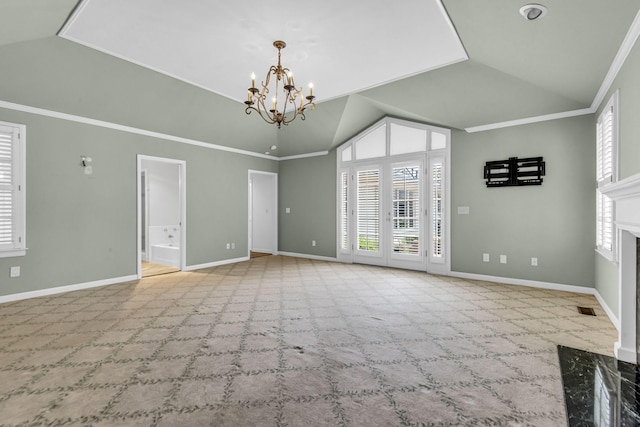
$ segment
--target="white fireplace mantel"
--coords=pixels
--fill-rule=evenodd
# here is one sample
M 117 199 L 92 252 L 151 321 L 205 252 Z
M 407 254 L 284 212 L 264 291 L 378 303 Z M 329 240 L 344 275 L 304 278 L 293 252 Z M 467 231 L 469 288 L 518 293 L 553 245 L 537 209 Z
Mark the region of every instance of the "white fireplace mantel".
M 638 360 L 636 325 L 637 325 L 637 250 L 636 237 L 640 238 L 640 173 L 602 187 L 601 191 L 615 202 L 615 220 L 616 228 L 619 232 L 618 255 L 619 266 L 618 295 L 620 329 L 619 330 L 619 339 L 614 348 L 617 359 L 636 364 Z
M 602 193 L 614 200 L 615 204 L 616 218 L 615 220 L 617 228 L 626 230 L 640 237 L 640 173 L 616 182 L 607 185 L 601 188 Z

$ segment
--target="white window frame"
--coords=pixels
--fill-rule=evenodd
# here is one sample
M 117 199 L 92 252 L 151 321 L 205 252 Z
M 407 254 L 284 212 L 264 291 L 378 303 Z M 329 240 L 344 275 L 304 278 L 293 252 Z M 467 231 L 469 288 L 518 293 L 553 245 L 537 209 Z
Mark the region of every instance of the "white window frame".
M 8 244 L 0 244 L 0 258 L 4 258 L 22 256 L 26 255 L 26 200 L 25 193 L 26 147 L 26 125 L 0 121 L 0 126 L 11 128 L 13 129 L 11 158 L 12 170 L 11 184 L 9 186 L 12 192 L 12 208 L 11 223 L 13 242 Z
M 410 162 L 420 159 L 424 173 L 421 188 L 423 204 L 420 211 L 426 213 L 423 217 L 421 256 L 428 272 L 436 274 L 449 274 L 451 270 L 450 199 L 450 186 L 451 130 L 444 128 L 400 119 L 385 117 L 372 125 L 337 148 L 336 159 L 337 166 L 336 189 L 336 252 L 338 261 L 350 263 L 359 261 L 355 259 L 364 253 L 356 250 L 357 243 L 355 235 L 356 225 L 356 173 L 358 169 L 375 165 L 381 166 L 382 176 L 389 173 L 392 164 L 405 161 Z M 442 235 L 443 240 L 441 256 L 432 256 L 431 251 L 433 240 L 432 218 L 430 213 L 432 184 L 429 167 L 432 158 L 442 159 L 443 165 L 442 188 L 444 192 L 442 203 L 442 216 L 443 220 Z M 391 155 L 391 124 L 426 129 L 426 146 L 424 150 Z M 360 158 L 356 157 L 355 144 L 381 126 L 386 126 L 386 148 L 384 156 Z M 351 216 L 347 225 L 349 240 L 346 248 L 341 247 L 341 226 L 342 188 L 341 175 L 348 172 L 347 214 Z M 444 148 L 432 149 L 432 133 L 443 134 L 447 140 Z M 414 266 L 402 267 L 393 254 L 386 257 L 400 268 L 414 268 Z M 381 240 L 387 234 L 382 233 Z M 387 245 L 382 240 L 380 245 Z
M 596 198 L 596 251 L 609 260 L 616 261 L 617 257 L 617 231 L 615 225 L 615 203 L 601 191 L 604 187 L 618 180 L 620 114 L 619 109 L 619 91 L 615 91 L 603 109 L 596 123 L 596 177 L 597 181 Z M 608 123 L 612 131 L 607 135 L 606 128 Z M 603 154 L 607 151 L 611 151 L 608 157 Z M 611 113 L 610 119 L 606 116 Z

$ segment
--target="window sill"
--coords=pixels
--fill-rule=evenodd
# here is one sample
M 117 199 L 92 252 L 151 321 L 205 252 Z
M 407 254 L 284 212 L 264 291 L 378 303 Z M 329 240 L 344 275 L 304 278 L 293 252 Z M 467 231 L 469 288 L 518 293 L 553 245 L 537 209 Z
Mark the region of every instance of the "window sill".
M 18 250 L 6 250 L 0 251 L 0 258 L 20 257 L 26 255 L 26 249 L 20 249 Z
M 612 251 L 608 251 L 600 248 L 596 248 L 595 250 L 597 254 L 598 254 L 610 262 L 615 264 L 619 263 Z

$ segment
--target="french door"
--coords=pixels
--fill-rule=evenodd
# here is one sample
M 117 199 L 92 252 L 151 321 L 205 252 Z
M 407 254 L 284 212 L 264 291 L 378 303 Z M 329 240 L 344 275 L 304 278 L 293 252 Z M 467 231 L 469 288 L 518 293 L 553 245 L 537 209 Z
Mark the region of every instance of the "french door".
M 426 270 L 425 244 L 424 239 L 425 235 L 424 182 L 424 159 L 397 162 L 389 161 L 358 166 L 353 173 L 354 207 L 352 213 L 355 235 L 353 257 L 355 262 L 419 270 Z
M 447 275 L 450 270 L 449 227 L 449 184 L 450 130 L 429 125 L 392 118 L 384 118 L 351 139 L 337 149 L 337 259 L 344 262 L 352 262 L 418 270 Z

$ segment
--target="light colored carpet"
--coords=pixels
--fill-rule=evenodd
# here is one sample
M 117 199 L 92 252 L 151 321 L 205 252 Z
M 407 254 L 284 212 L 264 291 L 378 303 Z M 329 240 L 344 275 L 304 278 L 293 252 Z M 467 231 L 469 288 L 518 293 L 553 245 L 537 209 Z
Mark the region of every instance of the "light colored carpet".
M 240 263 L 187 273 L 183 272 L 132 282 L 0 305 L 0 425 L 188 426 L 314 426 L 523 425 L 558 426 L 566 423 L 556 343 L 610 355 L 617 333 L 592 296 L 436 276 L 400 270 L 271 256 Z M 595 307 L 598 317 L 579 315 L 575 305 Z

